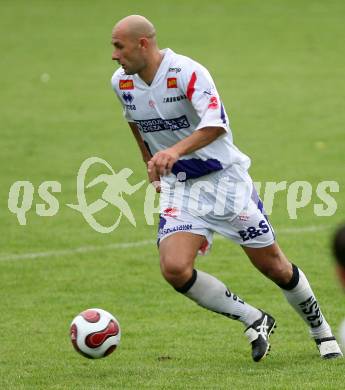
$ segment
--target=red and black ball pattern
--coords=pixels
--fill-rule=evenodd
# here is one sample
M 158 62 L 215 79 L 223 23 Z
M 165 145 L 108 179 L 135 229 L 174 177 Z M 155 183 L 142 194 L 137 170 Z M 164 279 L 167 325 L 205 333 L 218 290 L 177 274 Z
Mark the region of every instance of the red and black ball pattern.
M 79 314 L 72 322 L 70 329 L 70 336 L 72 344 L 76 351 L 85 357 L 90 358 L 96 358 L 108 356 L 115 350 L 119 342 L 121 333 L 118 321 L 109 313 L 101 309 L 88 309 Z

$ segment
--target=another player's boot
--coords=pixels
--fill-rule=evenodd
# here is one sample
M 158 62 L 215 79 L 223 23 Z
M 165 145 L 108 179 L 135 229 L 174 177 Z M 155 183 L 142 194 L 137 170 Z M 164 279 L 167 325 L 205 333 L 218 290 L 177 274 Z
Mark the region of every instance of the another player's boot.
M 249 326 L 244 332 L 252 346 L 252 357 L 255 362 L 259 361 L 266 356 L 270 348 L 269 339 L 270 335 L 274 332 L 273 330 L 276 326 L 276 322 L 274 318 L 268 314 L 262 311 L 262 317 Z
M 342 357 L 343 355 L 337 342 L 334 336 L 330 337 L 328 337 L 319 339 L 315 339 L 318 349 L 322 358 L 327 359 Z

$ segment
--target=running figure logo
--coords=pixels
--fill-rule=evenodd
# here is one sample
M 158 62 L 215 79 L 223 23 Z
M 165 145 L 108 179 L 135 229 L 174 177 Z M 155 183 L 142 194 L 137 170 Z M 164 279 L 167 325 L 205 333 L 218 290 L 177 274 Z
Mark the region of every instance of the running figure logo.
M 120 172 L 116 173 L 108 162 L 98 157 L 90 157 L 84 161 L 80 167 L 77 178 L 77 194 L 78 204 L 67 204 L 67 206 L 80 212 L 91 227 L 98 232 L 103 233 L 109 233 L 116 229 L 121 220 L 123 214 L 133 226 L 137 225 L 133 214 L 127 202 L 123 197 L 123 194 L 132 195 L 144 185 L 145 179 L 133 186 L 128 182 L 128 178 L 132 175 L 133 171 L 128 168 L 123 168 Z M 121 212 L 112 226 L 103 226 L 92 216 L 109 205 L 113 205 Z M 95 164 L 101 164 L 107 167 L 111 174 L 100 174 L 85 186 L 85 177 L 90 167 Z M 87 205 L 85 190 L 91 188 L 101 183 L 107 184 L 101 196 L 101 198 Z

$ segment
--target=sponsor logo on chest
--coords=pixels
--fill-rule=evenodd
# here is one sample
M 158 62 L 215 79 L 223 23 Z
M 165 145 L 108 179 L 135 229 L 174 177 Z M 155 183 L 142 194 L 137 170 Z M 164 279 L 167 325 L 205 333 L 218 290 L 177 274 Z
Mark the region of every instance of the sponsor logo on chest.
M 167 88 L 177 88 L 177 78 L 175 77 L 170 77 L 172 78 L 167 78 Z
M 136 106 L 133 104 L 132 103 L 134 99 L 134 96 L 129 92 L 123 92 L 122 95 L 123 101 L 124 99 L 126 109 L 131 110 L 136 110 Z
M 122 90 L 130 90 L 134 89 L 134 84 L 133 80 L 119 80 L 119 89 Z
M 181 96 L 177 96 L 167 97 L 163 98 L 163 103 L 170 103 L 177 102 L 187 99 L 186 95 L 179 95 Z
M 177 73 L 181 72 L 181 68 L 179 67 L 170 67 L 168 71 L 169 72 L 173 72 Z
M 190 124 L 186 115 L 178 117 L 169 119 L 157 118 L 141 120 L 135 120 L 135 122 L 138 126 L 139 130 L 145 133 L 169 130 L 175 131 L 190 127 Z

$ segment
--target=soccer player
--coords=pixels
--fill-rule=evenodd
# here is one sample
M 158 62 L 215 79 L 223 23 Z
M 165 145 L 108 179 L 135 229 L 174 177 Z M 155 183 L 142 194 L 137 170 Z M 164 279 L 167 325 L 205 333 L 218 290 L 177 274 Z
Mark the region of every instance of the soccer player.
M 341 285 L 345 291 L 345 225 L 338 228 L 333 239 L 333 253 L 335 258 L 336 264 L 336 269 Z M 343 320 L 339 330 L 339 335 L 341 347 L 344 352 L 345 350 L 345 320 Z
M 333 244 L 333 253 L 336 261 L 337 269 L 337 273 L 340 281 L 344 289 L 345 289 L 345 225 L 339 227 L 334 237 Z
M 255 267 L 279 286 L 290 304 L 307 324 L 319 350 L 322 358 L 335 358 L 342 354 L 305 275 L 299 268 L 288 260 L 276 242 L 274 232 L 265 214 L 263 205 L 256 192 L 248 172 L 251 160 L 234 145 L 228 117 L 212 78 L 206 68 L 188 57 L 177 54 L 170 49 L 160 50 L 157 45 L 155 28 L 150 21 L 140 15 L 131 15 L 119 21 L 112 30 L 113 59 L 122 66 L 112 76 L 112 86 L 123 107 L 125 116 L 137 142 L 148 171 L 149 180 L 154 183 L 160 195 L 160 206 L 161 210 L 158 237 L 161 270 L 164 277 L 176 290 L 205 308 L 242 322 L 245 327 L 245 334 L 251 344 L 253 361 L 260 361 L 270 349 L 269 338 L 277 322 L 271 315 L 247 303 L 215 277 L 193 267 L 198 253 L 204 253 L 211 247 L 213 232 L 218 233 L 240 245 Z

